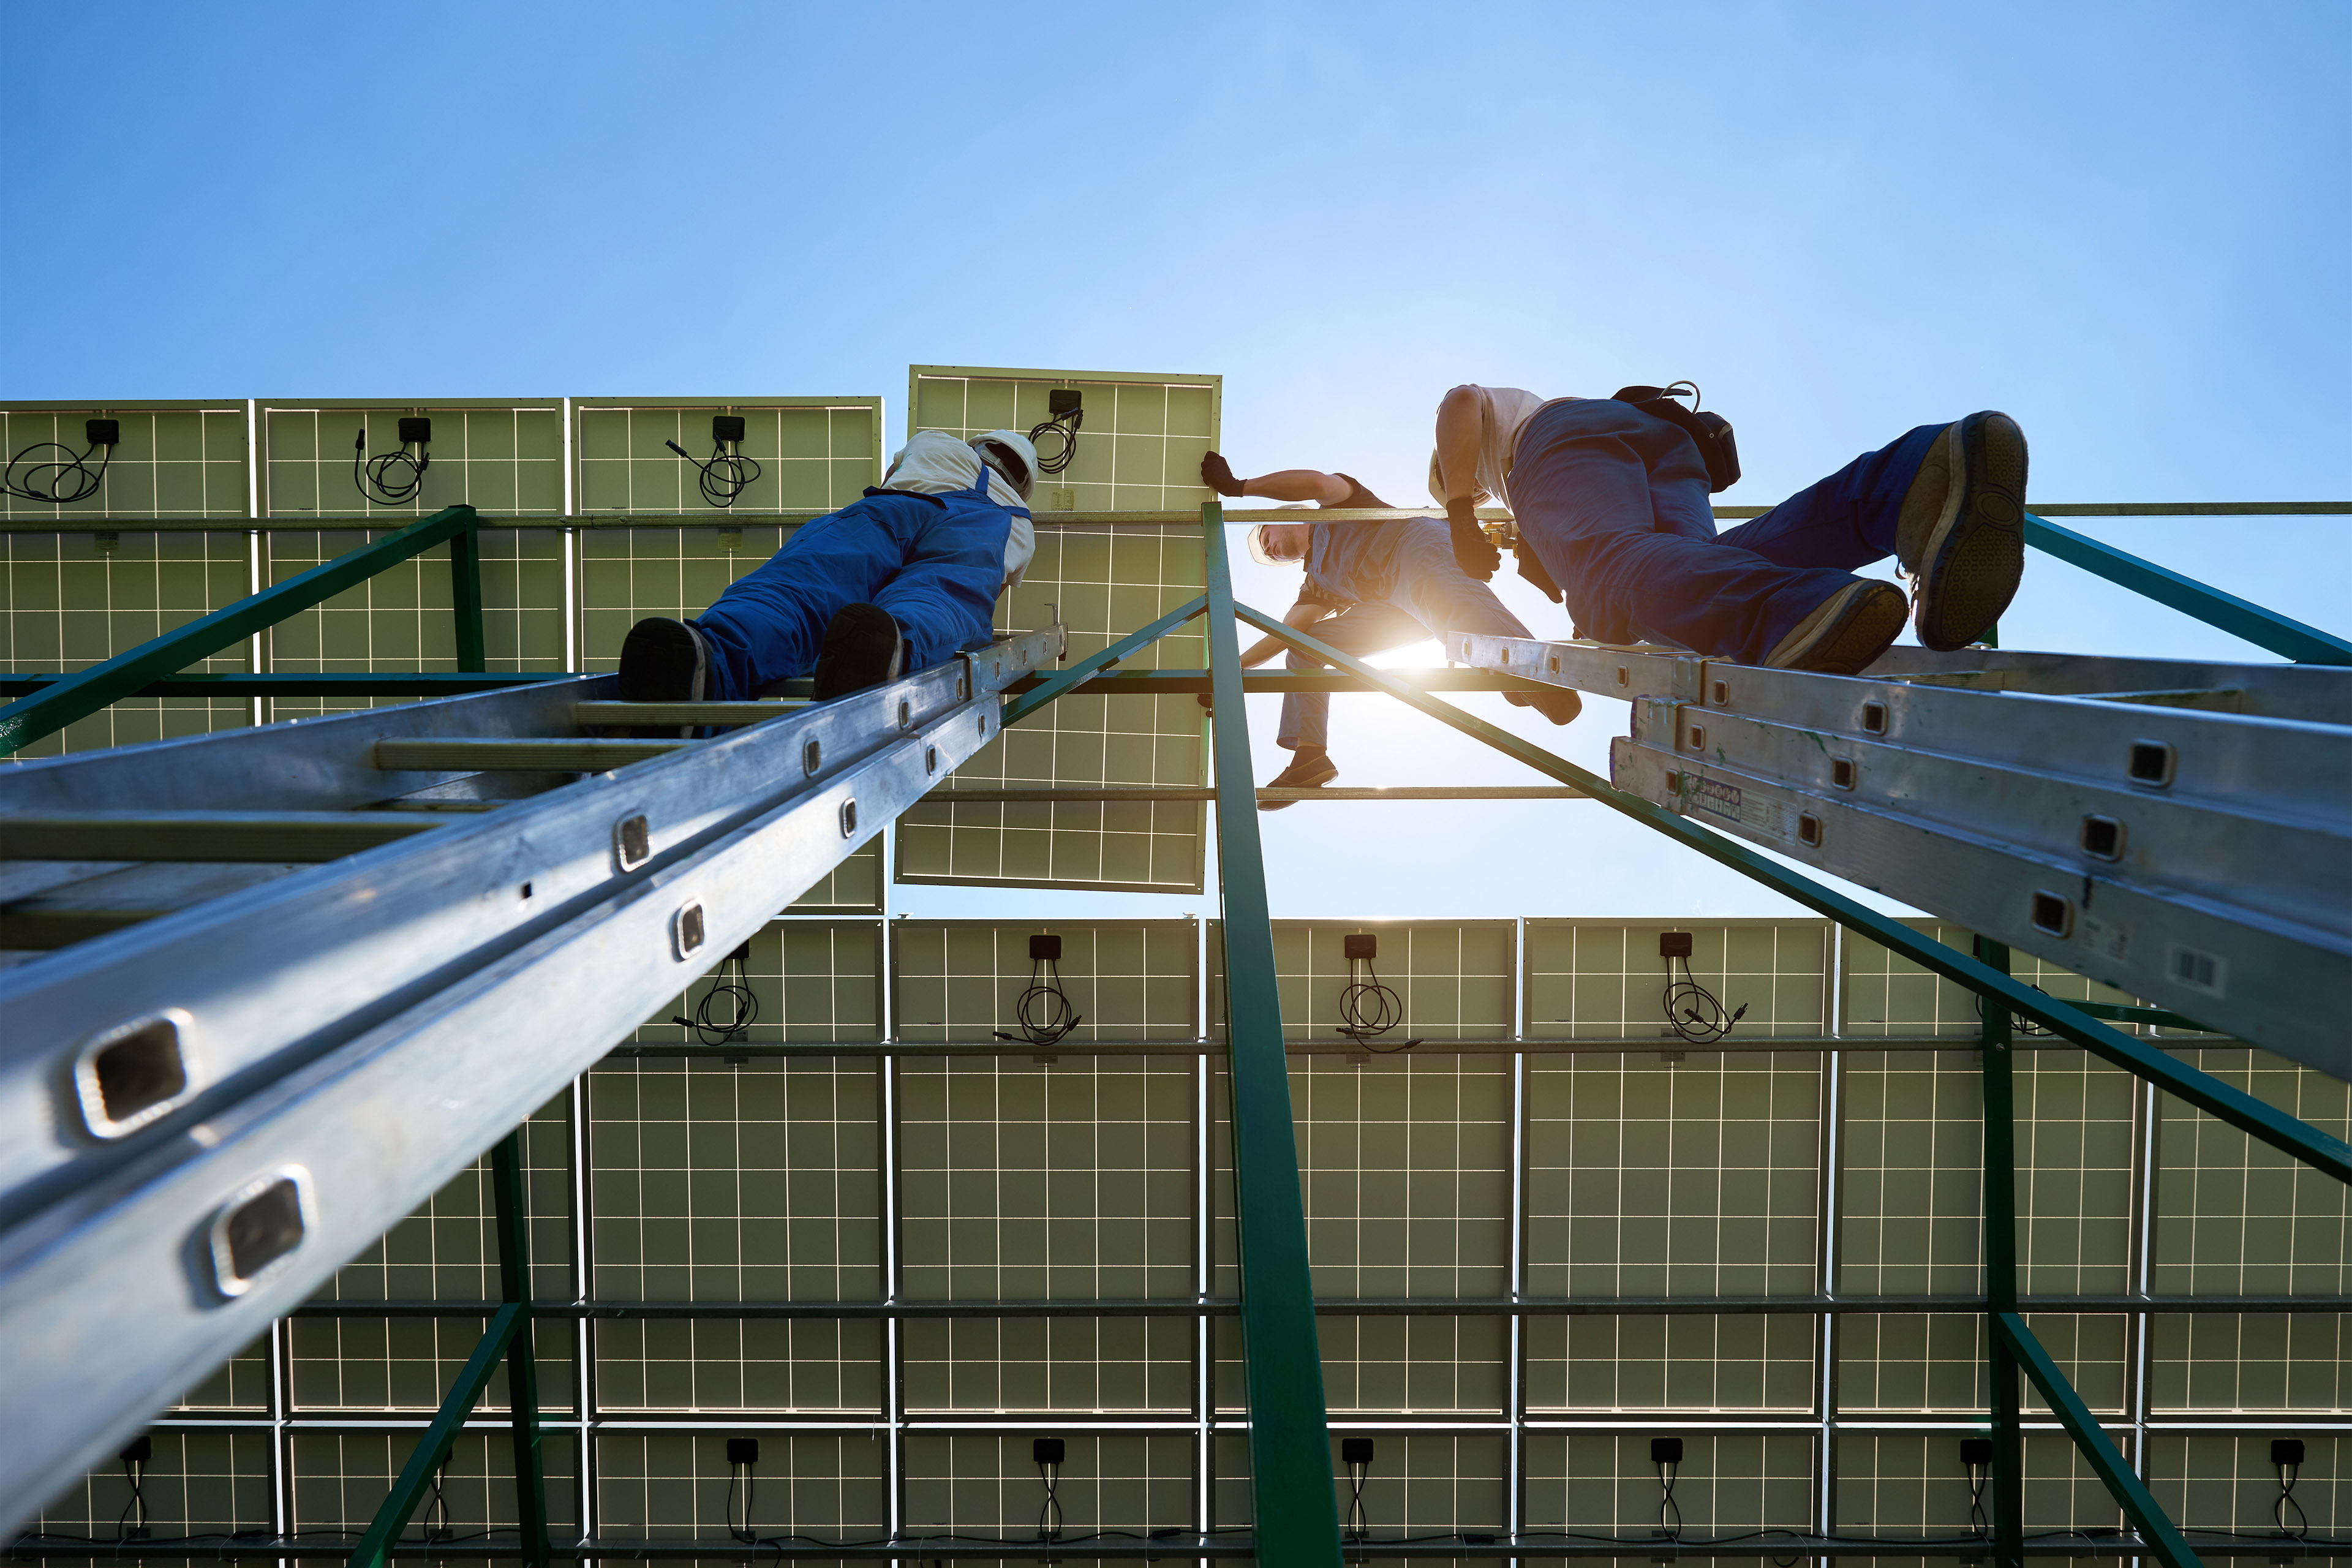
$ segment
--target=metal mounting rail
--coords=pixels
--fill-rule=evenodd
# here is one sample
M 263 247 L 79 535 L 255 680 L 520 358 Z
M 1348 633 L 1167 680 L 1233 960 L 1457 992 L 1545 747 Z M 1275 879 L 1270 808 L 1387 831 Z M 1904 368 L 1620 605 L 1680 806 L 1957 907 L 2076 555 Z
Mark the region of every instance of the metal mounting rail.
M 2352 669 L 2095 661 L 2096 678 L 2127 679 L 2130 689 L 2049 695 L 2025 688 L 2057 682 L 2059 658 L 1969 650 L 1984 661 L 1972 672 L 1952 655 L 1914 676 L 1838 677 L 1750 667 L 1692 655 L 1451 633 L 1442 641 L 1457 662 L 1632 700 L 1632 736 L 1612 742 L 1612 783 L 1682 815 L 1965 925 L 1972 931 L 2347 1079 L 2352 1074 L 2343 1004 L 2352 994 L 2352 814 L 2346 811 L 2344 780 L 2352 777 Z M 2309 717 L 2215 710 L 2223 693 L 2237 702 Z
M 614 677 L 599 677 L 36 762 L 0 773 L 0 844 L 23 819 L 36 848 L 168 851 L 142 863 L 0 858 L 0 921 L 50 945 L 0 974 L 0 1320 L 9 1326 L 0 1351 L 0 1524 L 16 1525 L 164 1404 L 284 1314 L 674 995 L 994 737 L 1007 684 L 1054 663 L 1064 647 L 1061 628 L 1014 637 L 908 679 L 692 743 L 582 737 L 577 708 L 612 694 Z M 429 826 L 310 866 L 325 814 Z M 275 813 L 289 837 L 286 865 L 236 859 Z M 618 747 L 657 755 L 580 778 Z M 530 759 L 524 768 L 486 767 L 485 745 Z

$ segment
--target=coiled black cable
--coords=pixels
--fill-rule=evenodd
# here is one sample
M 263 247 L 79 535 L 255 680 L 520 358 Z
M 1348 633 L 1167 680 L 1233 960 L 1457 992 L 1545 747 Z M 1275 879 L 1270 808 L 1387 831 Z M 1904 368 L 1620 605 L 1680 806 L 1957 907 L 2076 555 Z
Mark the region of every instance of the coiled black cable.
M 1083 424 L 1083 406 L 1073 406 L 1064 413 L 1034 426 L 1028 433 L 1032 445 L 1038 449 L 1037 466 L 1042 473 L 1057 474 L 1064 472 L 1074 459 L 1077 437 Z M 1041 443 L 1048 436 L 1058 437 L 1058 446 L 1049 454 Z
M 1665 1019 L 1678 1037 L 1692 1045 L 1709 1045 L 1727 1037 L 1748 1008 L 1745 1003 L 1727 1015 L 1720 999 L 1696 979 L 1687 957 L 1668 957 L 1667 984 L 1663 996 Z M 1676 963 L 1681 964 L 1682 978 L 1677 980 L 1675 974 Z
M 425 442 L 404 440 L 397 448 L 370 458 L 366 456 L 367 434 L 363 424 L 354 441 L 353 480 L 365 500 L 383 505 L 404 505 L 417 497 L 431 459 Z
M 150 1534 L 150 1516 L 143 1492 L 143 1470 L 152 1455 L 152 1438 L 142 1435 L 119 1455 L 131 1491 L 131 1500 L 118 1517 L 115 1538 L 117 1542 L 147 1539 Z M 129 1524 L 134 1510 L 136 1514 L 136 1524 Z
M 2277 1462 L 2281 1488 L 2273 1501 L 2273 1519 L 2281 1535 L 2300 1542 L 2309 1540 L 2310 1529 L 2307 1514 L 2291 1494 L 2299 1474 L 2299 1462 Z M 2292 1528 L 2286 1524 L 2284 1515 L 2290 1507 L 2295 1512 L 2298 1523 Z
M 446 1542 L 455 1538 L 444 1489 L 448 1460 L 445 1460 L 433 1473 L 431 1496 L 426 1507 L 426 1526 L 424 1539 L 429 1542 Z M 433 1522 L 437 1513 L 438 1525 Z
M 1358 1045 L 1382 1054 L 1408 1049 L 1418 1041 L 1405 1041 L 1379 1047 L 1371 1043 L 1374 1037 L 1395 1028 L 1402 1022 L 1403 1009 L 1399 994 L 1380 981 L 1370 957 L 1349 956 L 1350 982 L 1341 992 L 1338 1008 L 1339 1032 Z
M 1047 1440 L 1038 1444 L 1035 1458 L 1045 1489 L 1045 1496 L 1038 1521 L 1038 1541 L 1054 1542 L 1060 1540 L 1066 1522 L 1062 1507 L 1056 1495 L 1062 1447 L 1059 1440 Z
M 748 1038 L 749 1031 L 760 1016 L 759 999 L 748 984 L 746 969 L 749 953 L 747 942 L 732 952 L 714 973 L 727 978 L 714 980 L 690 1016 L 673 1015 L 670 1021 L 693 1031 L 700 1046 L 719 1046 Z M 717 1011 L 721 997 L 727 998 L 728 1013 L 722 1016 Z
M 698 488 L 704 500 L 713 507 L 726 509 L 753 482 L 761 477 L 762 468 L 756 460 L 733 449 L 735 443 L 715 439 L 713 455 L 708 461 L 697 461 L 677 441 L 666 440 L 664 444 L 698 471 Z
M 0 474 L 0 489 L 12 497 L 43 504 L 71 504 L 89 498 L 100 489 L 114 448 L 115 442 L 92 439 L 89 449 L 78 455 L 62 443 L 52 441 L 31 444 L 16 454 Z M 51 448 L 63 455 L 63 459 L 33 464 L 20 479 L 18 469 L 34 453 Z M 88 458 L 102 446 L 107 452 L 94 471 L 87 468 Z
M 992 1031 L 997 1039 L 1039 1047 L 1051 1047 L 1067 1036 L 1083 1021 L 1063 990 L 1058 972 L 1059 938 L 1032 941 L 1032 973 L 1030 985 L 1017 996 L 1013 1011 L 1018 1035 Z
M 740 1542 L 750 1543 L 757 1539 L 751 1524 L 755 1480 L 755 1467 L 752 1463 L 730 1460 L 729 1488 L 724 1506 L 730 1536 Z M 743 1498 L 741 1528 L 738 1528 L 735 1522 L 734 1500 L 739 1474 L 741 1480 Z
M 1679 1460 L 1656 1460 L 1662 1490 L 1659 1516 L 1659 1534 L 1668 1542 L 1679 1542 L 1684 1527 L 1683 1517 L 1674 1493 L 1679 1465 Z

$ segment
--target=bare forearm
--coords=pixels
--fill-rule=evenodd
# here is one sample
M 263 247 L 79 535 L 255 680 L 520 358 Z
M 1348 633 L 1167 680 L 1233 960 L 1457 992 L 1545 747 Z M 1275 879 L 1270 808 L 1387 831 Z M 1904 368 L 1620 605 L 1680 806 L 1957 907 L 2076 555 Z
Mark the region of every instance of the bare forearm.
M 1283 616 L 1285 624 L 1303 632 L 1328 616 L 1332 612 L 1328 606 L 1300 599 Z M 1240 660 L 1244 668 L 1254 668 L 1287 650 L 1289 646 L 1272 636 L 1261 639 L 1244 651 Z
M 1313 501 L 1329 503 L 1344 500 L 1349 490 L 1346 481 L 1336 475 L 1315 470 L 1281 470 L 1242 480 L 1243 495 L 1291 502 Z
M 1447 500 L 1476 495 L 1477 491 L 1477 468 L 1482 431 L 1483 402 L 1475 386 L 1463 385 L 1452 389 L 1440 403 L 1435 422 L 1435 449 Z

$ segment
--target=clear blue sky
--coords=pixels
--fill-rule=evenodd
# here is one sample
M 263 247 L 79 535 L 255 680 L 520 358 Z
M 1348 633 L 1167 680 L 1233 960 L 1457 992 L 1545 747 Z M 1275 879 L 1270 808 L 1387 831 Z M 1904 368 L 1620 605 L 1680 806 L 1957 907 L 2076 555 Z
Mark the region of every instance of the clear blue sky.
M 2325 4 L 1280 5 L 1025 7 L 692 5 L 72 5 L 0 0 L 0 397 L 883 393 L 898 427 L 909 362 L 1222 373 L 1226 447 L 1244 471 L 1298 463 L 1348 468 L 1400 500 L 1416 491 L 1434 398 L 1464 379 L 1569 395 L 1688 375 L 1737 420 L 1748 476 L 1726 501 L 1767 503 L 1911 425 L 1996 405 L 2024 422 L 2039 500 L 2341 499 L 2352 494 L 2351 5 Z M 1763 913 L 1778 902 L 1587 807 L 1328 806 L 1266 818 L 1278 913 Z M 2101 535 L 2333 631 L 2352 631 L 2352 519 L 2116 524 Z M 2012 646 L 2242 657 L 2244 647 L 2037 558 L 2003 635 Z M 1349 783 L 1505 782 L 1519 775 L 1419 719 L 1343 700 L 1334 742 Z M 918 892 L 900 907 L 941 912 L 1138 910 L 1157 900 Z M 1622 706 L 1596 700 L 1561 747 L 1601 770 Z M 1538 629 L 1566 630 L 1560 613 L 1511 586 L 1512 603 Z M 1286 584 L 1253 568 L 1244 594 L 1278 609 Z

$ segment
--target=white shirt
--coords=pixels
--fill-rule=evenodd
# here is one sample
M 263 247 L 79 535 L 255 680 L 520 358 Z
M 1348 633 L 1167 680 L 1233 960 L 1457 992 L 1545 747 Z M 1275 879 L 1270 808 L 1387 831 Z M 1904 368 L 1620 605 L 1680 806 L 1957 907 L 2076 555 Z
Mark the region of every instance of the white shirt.
M 917 433 L 893 459 L 883 481 L 886 488 L 930 494 L 971 489 L 984 467 L 971 446 L 950 431 L 927 430 Z M 1004 564 L 1006 590 L 1018 584 L 1034 554 L 1034 533 L 1026 503 L 1001 475 L 990 468 L 988 499 L 1012 512 Z
M 1481 423 L 1475 485 L 1478 489 L 1505 509 L 1510 506 L 1507 485 L 1517 437 L 1527 421 L 1538 409 L 1553 401 L 1524 389 L 1465 384 L 1479 396 Z M 1434 497 L 1442 505 L 1444 496 Z

